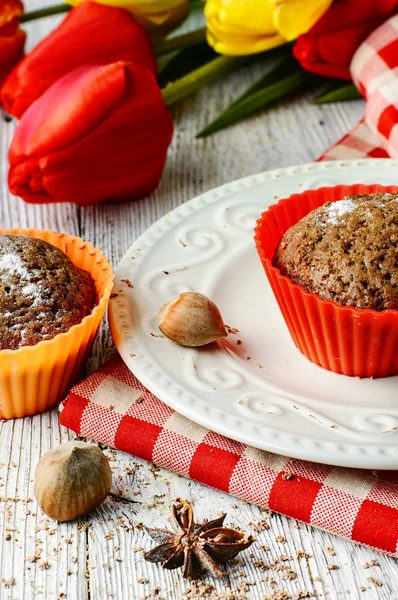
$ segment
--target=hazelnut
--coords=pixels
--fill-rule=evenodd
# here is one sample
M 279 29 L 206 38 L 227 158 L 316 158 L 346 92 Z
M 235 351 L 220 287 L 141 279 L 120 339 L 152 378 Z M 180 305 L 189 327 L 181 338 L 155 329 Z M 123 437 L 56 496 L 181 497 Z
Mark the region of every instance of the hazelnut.
M 59 445 L 43 455 L 36 467 L 34 490 L 36 499 L 41 509 L 51 518 L 62 522 L 73 520 L 89 512 L 102 503 L 111 490 L 112 480 L 112 475 L 108 460 L 98 447 L 80 441 L 70 441 Z
M 159 330 L 168 338 L 176 343 L 184 346 L 195 347 L 206 345 L 228 335 L 227 331 L 218 307 L 208 298 L 202 294 L 194 292 L 187 292 L 181 294 L 175 299 L 161 308 L 158 314 Z

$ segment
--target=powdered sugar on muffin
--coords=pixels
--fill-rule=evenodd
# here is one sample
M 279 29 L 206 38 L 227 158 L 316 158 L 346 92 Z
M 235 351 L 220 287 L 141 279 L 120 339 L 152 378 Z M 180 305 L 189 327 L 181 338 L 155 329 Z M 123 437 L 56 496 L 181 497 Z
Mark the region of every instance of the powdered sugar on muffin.
M 278 244 L 273 261 L 283 274 L 309 291 L 317 294 L 323 299 L 335 301 L 342 305 L 350 305 L 361 309 L 370 308 L 377 310 L 398 309 L 398 194 L 386 193 L 375 193 L 366 195 L 353 195 L 336 202 L 329 202 L 314 210 L 286 232 Z

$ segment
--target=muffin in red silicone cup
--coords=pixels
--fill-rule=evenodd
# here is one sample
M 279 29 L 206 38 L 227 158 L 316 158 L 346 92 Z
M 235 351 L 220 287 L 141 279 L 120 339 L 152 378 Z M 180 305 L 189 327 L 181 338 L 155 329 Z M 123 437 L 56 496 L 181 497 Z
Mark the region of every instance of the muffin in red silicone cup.
M 257 222 L 255 233 L 256 247 L 264 269 L 289 331 L 297 348 L 312 362 L 335 373 L 364 378 L 379 378 L 398 374 L 398 308 L 363 308 L 364 302 L 349 303 L 346 296 L 342 302 L 337 294 L 320 294 L 296 282 L 278 268 L 275 254 L 285 233 L 315 209 L 329 202 L 339 201 L 346 197 L 378 193 L 387 194 L 397 194 L 398 186 L 389 186 L 356 184 L 322 188 L 293 195 L 269 207 Z M 333 225 L 339 224 L 334 216 L 346 213 L 346 206 L 337 204 L 330 207 L 332 214 L 330 221 Z M 397 249 L 398 241 L 396 212 L 394 218 L 394 232 L 385 239 Z M 386 270 L 386 265 L 379 265 L 386 280 L 396 276 Z M 372 293 L 371 282 L 361 281 L 359 287 L 366 286 L 366 296 Z M 365 272 L 369 267 L 365 258 L 361 267 Z M 380 230 L 385 228 L 378 212 Z M 397 283 L 387 282 L 391 289 L 397 287 Z M 339 227 L 334 227 L 336 237 L 340 236 Z M 330 255 L 333 261 L 333 247 Z M 398 206 L 398 196 L 394 200 Z M 335 262 L 336 270 L 340 264 Z

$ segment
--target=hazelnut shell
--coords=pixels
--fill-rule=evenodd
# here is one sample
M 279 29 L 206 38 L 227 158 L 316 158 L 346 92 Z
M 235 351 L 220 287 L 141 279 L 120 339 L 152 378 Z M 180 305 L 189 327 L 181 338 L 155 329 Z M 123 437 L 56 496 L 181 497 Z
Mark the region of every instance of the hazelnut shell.
M 102 503 L 109 493 L 112 485 L 112 475 L 108 460 L 102 452 L 97 447 L 84 442 L 70 441 L 59 445 L 43 455 L 36 467 L 35 475 L 34 494 L 41 509 L 51 518 L 62 522 L 73 520 L 89 512 Z
M 202 294 L 194 292 L 187 292 L 181 294 L 175 299 L 161 308 L 158 314 L 159 329 L 169 339 L 182 346 L 195 347 L 203 346 L 213 342 L 220 338 L 227 336 L 227 331 L 220 312 L 217 306 L 208 298 Z

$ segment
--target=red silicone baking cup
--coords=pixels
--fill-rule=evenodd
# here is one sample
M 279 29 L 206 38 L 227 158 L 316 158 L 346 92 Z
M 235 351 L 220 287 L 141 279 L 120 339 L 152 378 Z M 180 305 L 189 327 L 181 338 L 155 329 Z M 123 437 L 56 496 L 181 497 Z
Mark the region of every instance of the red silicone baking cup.
M 356 184 L 322 188 L 293 195 L 269 207 L 257 222 L 255 233 L 256 247 L 267 277 L 294 342 L 297 347 L 309 360 L 326 369 L 343 375 L 362 377 L 384 377 L 398 374 L 398 310 L 377 311 L 369 309 L 361 310 L 348 306 L 342 306 L 333 301 L 323 300 L 316 294 L 306 291 L 302 286 L 295 284 L 286 276 L 281 275 L 280 270 L 271 264 L 278 243 L 284 233 L 312 210 L 329 201 L 339 200 L 347 195 L 377 192 L 398 192 L 398 186 L 389 186 Z

